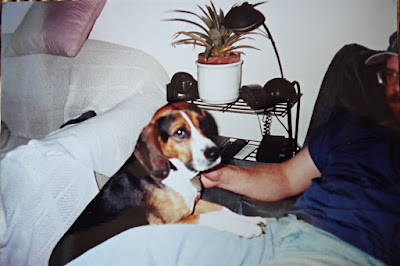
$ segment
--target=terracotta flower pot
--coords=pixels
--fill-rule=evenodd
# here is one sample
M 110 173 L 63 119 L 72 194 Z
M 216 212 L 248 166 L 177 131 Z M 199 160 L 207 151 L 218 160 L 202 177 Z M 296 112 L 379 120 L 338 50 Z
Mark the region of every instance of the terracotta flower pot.
M 233 53 L 228 56 L 214 57 L 212 56 L 207 59 L 205 57 L 204 53 L 200 53 L 198 56 L 198 61 L 196 62 L 203 64 L 228 64 L 235 63 L 239 61 L 240 61 L 240 54 L 236 53 Z
M 199 97 L 205 102 L 213 104 L 227 104 L 236 101 L 239 96 L 239 91 L 241 84 L 241 73 L 243 61 L 240 58 L 240 54 L 235 54 L 225 57 L 209 57 L 206 61 L 203 54 L 199 54 L 198 61 L 196 62 L 197 66 L 198 86 Z

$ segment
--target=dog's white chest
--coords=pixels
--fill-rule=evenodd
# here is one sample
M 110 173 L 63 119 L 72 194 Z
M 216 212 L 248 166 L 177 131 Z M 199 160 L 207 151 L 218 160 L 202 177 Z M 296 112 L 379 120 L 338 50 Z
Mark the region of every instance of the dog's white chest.
M 199 190 L 191 181 L 196 175 L 197 177 L 198 172 L 194 172 L 186 168 L 186 167 L 180 160 L 176 159 L 170 159 L 171 163 L 178 169 L 176 170 L 171 170 L 169 176 L 162 181 L 163 184 L 169 187 L 181 195 L 184 199 L 186 204 L 191 211 L 193 211 L 194 206 Z

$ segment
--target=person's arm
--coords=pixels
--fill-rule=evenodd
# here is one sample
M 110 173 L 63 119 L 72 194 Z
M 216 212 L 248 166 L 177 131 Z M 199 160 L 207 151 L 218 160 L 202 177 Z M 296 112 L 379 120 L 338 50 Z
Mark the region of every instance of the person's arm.
M 310 185 L 313 178 L 320 176 L 320 172 L 314 163 L 309 153 L 308 147 L 306 147 L 295 156 L 286 162 L 278 163 L 265 164 L 254 166 L 243 167 L 227 165 L 213 171 L 202 173 L 201 178 L 203 185 L 207 188 L 216 186 L 236 193 L 241 194 L 260 201 L 276 201 L 291 196 L 297 195 L 305 191 Z

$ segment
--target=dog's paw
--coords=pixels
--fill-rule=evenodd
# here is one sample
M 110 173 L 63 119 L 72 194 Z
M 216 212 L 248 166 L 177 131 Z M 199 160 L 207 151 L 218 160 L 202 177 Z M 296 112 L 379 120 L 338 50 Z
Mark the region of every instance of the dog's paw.
M 238 235 L 245 238 L 252 238 L 260 236 L 264 233 L 264 229 L 267 224 L 266 220 L 261 217 L 250 217 L 241 215 L 233 212 L 226 208 L 220 209 L 222 210 L 201 214 L 200 217 L 199 224 L 207 226 L 218 230 L 227 231 Z

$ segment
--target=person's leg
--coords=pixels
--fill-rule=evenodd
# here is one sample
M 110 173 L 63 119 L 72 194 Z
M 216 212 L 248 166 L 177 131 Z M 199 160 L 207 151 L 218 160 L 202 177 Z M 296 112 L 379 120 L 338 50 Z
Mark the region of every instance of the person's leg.
M 9 152 L 1 161 L 1 195 L 0 199 L 1 241 L 1 261 L 3 265 L 47 265 L 52 250 L 57 242 L 94 196 L 99 192 L 94 176 L 93 170 L 71 156 L 71 153 L 56 140 L 45 139 L 41 141 L 34 140 Z M 72 145 L 80 145 L 84 147 L 83 143 L 73 136 L 64 136 L 63 141 Z
M 331 265 L 385 265 L 370 255 L 331 234 L 296 218 L 293 214 L 287 217 L 281 218 L 278 223 L 271 224 L 271 229 L 274 234 L 274 249 L 269 252 L 270 257 L 266 258 L 266 265 Z
M 275 202 L 263 202 L 252 199 L 229 191 L 216 187 L 203 189 L 201 197 L 202 199 L 222 205 L 228 208 L 234 212 L 248 216 L 252 216 L 271 217 L 279 218 L 287 215 L 288 211 L 294 210 L 297 197 L 286 198 Z
M 209 188 L 203 189 L 203 190 L 201 194 L 201 199 L 211 202 L 219 204 L 226 207 L 232 211 L 237 213 L 242 214 L 242 198 L 243 196 L 220 188 L 218 187 L 211 187 L 213 188 Z
M 330 234 L 311 225 L 298 220 L 293 214 L 278 220 L 274 219 L 267 219 L 268 223 L 265 234 L 257 238 L 245 239 L 230 233 L 218 231 L 196 225 L 176 225 L 144 226 L 128 230 L 112 238 L 87 252 L 67 265 L 188 265 L 333 265 L 384 265 L 371 256 Z
M 206 227 L 195 225 L 177 225 L 172 225 L 144 226 L 128 230 L 112 238 L 82 255 L 67 265 L 88 265 L 170 265 L 259 265 L 264 259 L 266 250 L 268 250 L 268 244 L 271 243 L 270 233 L 267 233 L 260 237 L 252 239 L 245 239 L 231 233 L 213 230 Z

